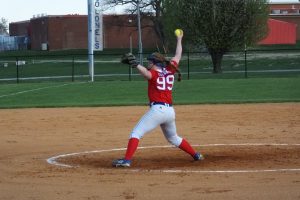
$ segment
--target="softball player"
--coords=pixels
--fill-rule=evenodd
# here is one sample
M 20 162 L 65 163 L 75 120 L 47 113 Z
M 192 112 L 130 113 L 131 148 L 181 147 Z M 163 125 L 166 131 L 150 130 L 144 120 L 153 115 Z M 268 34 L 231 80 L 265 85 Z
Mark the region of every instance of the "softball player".
M 183 32 L 181 35 L 177 35 L 177 43 L 175 56 L 168 62 L 163 55 L 156 53 L 151 54 L 147 59 L 149 63 L 147 68 L 137 63 L 135 57 L 131 54 L 127 54 L 127 61 L 122 63 L 130 64 L 132 67 L 136 67 L 140 74 L 148 80 L 148 95 L 150 108 L 146 114 L 139 121 L 132 131 L 128 143 L 125 158 L 114 160 L 112 164 L 116 167 L 130 167 L 132 158 L 138 146 L 140 140 L 144 135 L 160 125 L 163 133 L 168 142 L 178 147 L 193 157 L 194 160 L 203 160 L 204 158 L 201 154 L 195 151 L 188 142 L 177 134 L 175 120 L 175 112 L 172 103 L 172 91 L 174 83 L 174 73 L 179 72 L 178 68 L 178 64 L 181 58 L 182 52 L 182 42 Z

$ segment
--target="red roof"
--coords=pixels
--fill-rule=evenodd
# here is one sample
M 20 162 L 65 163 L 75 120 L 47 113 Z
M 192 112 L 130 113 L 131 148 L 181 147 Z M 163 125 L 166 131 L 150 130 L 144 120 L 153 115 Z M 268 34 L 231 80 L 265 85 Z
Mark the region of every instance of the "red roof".
M 266 38 L 265 38 L 258 43 L 260 44 L 296 44 L 296 29 L 297 25 L 292 23 L 282 21 L 271 19 L 269 19 L 268 22 L 269 32 Z

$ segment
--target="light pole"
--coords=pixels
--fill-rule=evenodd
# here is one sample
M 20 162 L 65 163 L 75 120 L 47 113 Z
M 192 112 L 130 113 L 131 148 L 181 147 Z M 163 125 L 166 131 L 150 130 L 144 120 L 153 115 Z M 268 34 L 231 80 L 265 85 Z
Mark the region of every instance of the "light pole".
M 132 35 L 130 33 L 129 43 L 130 41 L 130 53 L 132 53 Z
M 131 31 L 129 35 L 129 41 L 130 49 L 130 53 L 134 52 L 132 50 L 132 35 L 133 31 Z M 129 79 L 131 82 L 132 71 L 133 71 L 131 66 L 130 68 L 129 66 Z
M 130 49 L 130 53 L 132 53 L 132 30 L 129 35 L 129 41 Z M 127 21 L 130 23 L 132 23 L 132 20 L 130 19 Z
M 143 57 L 142 42 L 141 24 L 140 19 L 140 0 L 137 0 L 137 9 L 138 25 L 138 39 L 139 55 L 139 60 L 141 65 L 143 65 Z

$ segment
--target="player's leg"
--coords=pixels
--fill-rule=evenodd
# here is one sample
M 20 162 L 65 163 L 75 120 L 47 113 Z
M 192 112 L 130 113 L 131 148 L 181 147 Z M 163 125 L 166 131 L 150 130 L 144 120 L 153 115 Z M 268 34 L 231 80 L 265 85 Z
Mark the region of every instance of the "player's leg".
M 126 152 L 124 158 L 125 159 L 120 159 L 113 161 L 113 166 L 119 167 L 117 166 L 129 167 L 131 163 L 132 158 L 137 149 L 139 142 L 139 141 L 145 134 L 149 132 L 155 128 L 161 123 L 162 117 L 163 116 L 161 112 L 159 112 L 156 108 L 152 107 L 151 107 L 147 113 L 143 116 L 133 129 L 130 136 L 127 146 Z M 121 163 L 125 163 L 124 165 Z
M 125 155 L 125 159 L 131 160 L 132 157 L 137 148 L 139 141 L 146 133 L 148 133 L 155 128 L 161 123 L 162 117 L 161 113 L 156 109 L 152 107 L 151 107 L 147 113 L 143 116 L 133 129 L 131 133 L 130 138 L 128 144 L 127 150 Z
M 169 142 L 187 153 L 193 157 L 195 161 L 196 160 L 202 160 L 203 158 L 203 157 L 200 153 L 196 152 L 192 146 L 190 145 L 188 141 L 183 138 L 179 137 L 177 133 L 175 119 L 175 112 L 174 115 L 173 119 L 168 122 L 161 124 L 161 128 L 164 134 L 164 135 L 168 141 Z

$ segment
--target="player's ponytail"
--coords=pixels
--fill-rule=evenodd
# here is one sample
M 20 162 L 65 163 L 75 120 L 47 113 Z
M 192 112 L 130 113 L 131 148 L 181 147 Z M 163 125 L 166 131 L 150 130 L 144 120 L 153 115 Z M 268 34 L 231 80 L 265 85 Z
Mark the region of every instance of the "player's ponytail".
M 176 80 L 181 81 L 182 79 L 182 75 L 178 67 L 178 65 L 175 61 L 169 60 L 163 55 L 157 52 L 155 52 L 148 56 L 147 60 L 151 61 L 154 64 L 159 67 L 164 68 L 165 66 L 169 66 L 178 73 L 178 79 Z
M 176 79 L 180 82 L 182 79 L 182 75 L 180 69 L 178 68 L 178 64 L 173 63 L 175 62 L 169 61 L 167 59 L 166 64 L 170 66 L 178 73 L 178 78 Z

